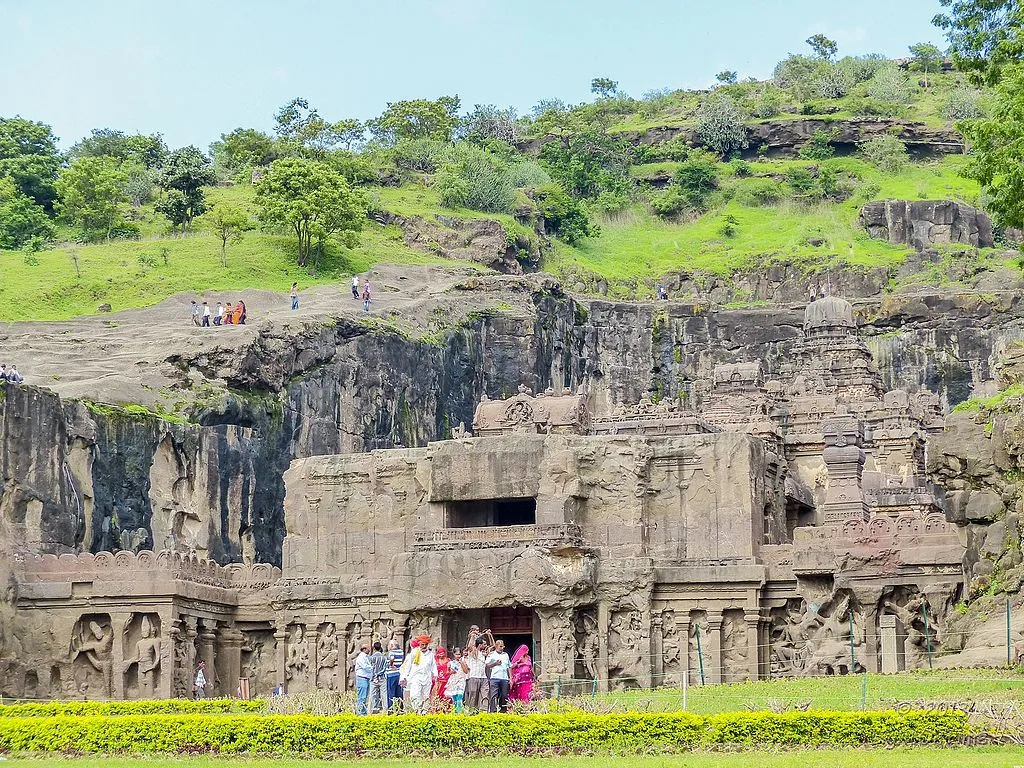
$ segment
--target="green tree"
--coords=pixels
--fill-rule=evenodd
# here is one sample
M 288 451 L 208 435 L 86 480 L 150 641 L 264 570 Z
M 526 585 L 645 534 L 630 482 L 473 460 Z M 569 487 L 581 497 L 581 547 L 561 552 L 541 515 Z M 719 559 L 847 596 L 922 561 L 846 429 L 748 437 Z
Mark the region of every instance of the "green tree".
M 818 58 L 829 62 L 836 54 L 838 50 L 837 43 L 827 37 L 823 34 L 817 33 L 806 39 L 805 41 L 811 48 L 814 53 Z
M 563 134 L 561 141 L 548 141 L 542 148 L 540 158 L 545 168 L 555 180 L 574 197 L 595 199 L 603 194 L 622 197 L 628 196 L 632 189 L 632 182 L 629 176 L 631 161 L 630 148 L 621 138 L 610 135 L 593 124 L 575 123 L 566 125 L 567 133 Z
M 991 114 L 985 119 L 968 120 L 958 124 L 971 148 L 967 174 L 981 183 L 988 197 L 986 208 L 993 213 L 1000 224 L 1006 227 L 1024 227 L 1024 65 L 1004 69 L 999 83 L 996 88 Z
M 250 128 L 238 128 L 227 134 L 221 134 L 220 140 L 213 143 L 210 148 L 216 164 L 225 171 L 228 176 L 233 176 L 247 169 L 269 166 L 279 156 L 278 149 L 273 138 L 263 132 Z
M 938 72 L 942 65 L 943 59 L 942 51 L 936 46 L 930 43 L 918 43 L 908 47 L 911 55 L 913 66 L 917 69 L 923 72 L 925 80 L 925 88 L 929 87 L 928 76 L 930 72 Z
M 947 13 L 939 14 L 933 18 L 933 24 L 945 30 L 954 63 L 959 70 L 966 73 L 972 84 L 994 86 L 999 80 L 1004 68 L 1024 62 L 1024 4 L 1019 0 L 940 0 L 941 5 L 949 9 Z
M 457 136 L 476 143 L 481 144 L 490 140 L 497 140 L 513 145 L 521 136 L 523 128 L 516 111 L 513 107 L 502 109 L 494 105 L 481 105 L 477 104 L 472 112 L 466 115 L 461 119 L 458 127 Z
M 715 157 L 705 152 L 693 151 L 687 159 L 681 162 L 674 178 L 674 184 L 680 189 L 688 207 L 693 210 L 700 211 L 704 210 L 711 195 L 718 187 L 718 164 Z
M 913 88 L 905 72 L 895 65 L 891 63 L 880 68 L 867 84 L 867 94 L 872 98 L 880 101 L 903 105 L 910 103 L 913 96 Z
M 254 225 L 248 213 L 243 209 L 225 204 L 215 206 L 198 220 L 201 226 L 214 234 L 220 240 L 222 265 L 227 267 L 226 252 L 228 243 L 240 240 L 245 232 L 253 229 Z
M 17 249 L 25 247 L 35 242 L 44 242 L 52 239 L 54 235 L 54 226 L 44 209 L 33 200 L 19 191 L 11 179 L 0 178 L 0 249 Z
M 600 228 L 591 221 L 584 206 L 570 195 L 556 183 L 547 183 L 537 188 L 534 196 L 538 211 L 543 218 L 546 227 L 567 243 L 575 244 L 588 237 L 596 237 L 600 235 Z
M 336 233 L 351 234 L 350 241 L 361 227 L 366 215 L 366 202 L 361 195 L 350 188 L 344 177 L 329 167 L 315 161 L 303 158 L 284 158 L 274 162 L 257 186 L 256 202 L 262 219 L 265 223 L 289 229 L 295 233 L 298 241 L 298 264 L 305 267 L 310 257 L 314 239 L 322 241 Z
M 738 75 L 736 71 L 724 70 L 715 75 L 716 79 L 719 83 L 729 85 L 737 84 L 738 79 Z
M 729 96 L 719 93 L 712 93 L 704 98 L 695 114 L 695 134 L 699 143 L 722 156 L 726 156 L 747 146 L 746 130 L 742 115 L 734 102 Z
M 433 101 L 423 99 L 400 101 L 388 104 L 382 115 L 367 122 L 366 127 L 377 142 L 389 148 L 402 139 L 419 139 L 423 138 L 446 142 L 451 140 L 453 132 L 458 124 L 458 113 L 460 102 L 458 96 L 443 96 Z
M 206 209 L 203 187 L 213 184 L 216 178 L 210 159 L 194 146 L 187 146 L 171 153 L 162 167 L 157 183 L 166 193 L 165 197 L 157 206 L 158 210 L 166 216 L 174 226 L 180 227 L 182 232 L 189 231 L 194 218 L 202 214 Z
M 61 163 L 56 149 L 56 139 L 49 125 L 20 118 L 0 118 L 0 178 L 10 178 L 19 191 L 47 210 L 51 210 L 56 194 L 54 184 Z
M 604 99 L 613 98 L 618 92 L 618 82 L 605 77 L 592 78 L 590 87 L 591 93 L 595 94 L 600 99 Z
M 308 101 L 302 98 L 295 98 L 279 110 L 275 115 L 275 131 L 281 141 L 294 149 L 291 153 L 323 160 L 332 149 L 341 148 L 347 150 L 360 141 L 365 132 L 364 126 L 358 120 L 348 119 L 332 122 L 323 118 L 316 109 L 309 106 Z
M 112 157 L 120 163 L 132 163 L 147 169 L 157 168 L 166 157 L 167 148 L 161 134 L 143 135 L 127 135 L 122 131 L 106 128 L 93 130 L 89 136 L 84 138 L 71 147 L 68 153 L 69 158 L 74 159 L 85 157 Z
M 453 146 L 438 173 L 434 183 L 440 194 L 442 204 L 448 207 L 463 207 L 486 212 L 512 213 L 516 200 L 516 189 L 508 164 L 481 148 L 465 143 Z
M 116 158 L 105 156 L 84 156 L 77 159 L 61 174 L 56 183 L 58 195 L 56 210 L 63 220 L 79 228 L 86 242 L 103 238 L 110 239 L 111 231 L 123 217 L 121 207 L 127 200 L 126 186 L 128 181 L 128 173 L 121 169 Z

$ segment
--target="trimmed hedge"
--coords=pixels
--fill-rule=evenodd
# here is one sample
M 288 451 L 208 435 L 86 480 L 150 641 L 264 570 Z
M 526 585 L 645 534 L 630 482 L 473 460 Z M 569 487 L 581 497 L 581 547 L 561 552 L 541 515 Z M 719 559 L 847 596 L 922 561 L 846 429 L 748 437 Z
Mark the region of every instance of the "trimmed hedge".
M 411 752 L 477 753 L 518 753 L 605 750 L 620 752 L 662 751 L 672 752 L 717 745 L 857 746 L 874 745 L 946 744 L 962 740 L 969 733 L 966 713 L 948 712 L 842 712 L 732 713 L 705 716 L 683 713 L 480 715 L 339 716 L 133 715 L 115 718 L 94 716 L 0 719 L 0 752 L 112 753 L 127 752 L 187 752 L 341 754 L 407 754 Z
M 192 700 L 184 699 L 123 701 L 57 701 L 0 705 L 0 718 L 71 716 L 113 716 L 171 714 L 264 714 L 267 710 L 266 699 L 243 700 L 226 698 L 222 699 Z

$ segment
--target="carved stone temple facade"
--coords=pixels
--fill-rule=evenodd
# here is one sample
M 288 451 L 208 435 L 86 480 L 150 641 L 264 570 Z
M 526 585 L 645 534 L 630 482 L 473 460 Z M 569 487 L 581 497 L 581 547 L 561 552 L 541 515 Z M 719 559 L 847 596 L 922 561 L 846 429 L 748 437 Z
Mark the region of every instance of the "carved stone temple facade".
M 298 459 L 286 473 L 286 525 L 282 570 L 261 565 L 223 567 L 174 552 L 29 557 L 16 563 L 18 621 L 31 628 L 31 647 L 4 669 L 4 690 L 11 695 L 122 697 L 187 695 L 196 660 L 206 660 L 217 694 L 233 694 L 242 677 L 256 696 L 281 683 L 289 690 L 349 687 L 359 642 L 429 632 L 444 645 L 462 644 L 471 623 L 489 627 L 512 643 L 531 642 L 543 681 L 607 688 L 695 683 L 920 667 L 943 647 L 943 618 L 961 594 L 963 545 L 941 510 L 941 491 L 925 481 L 924 456 L 929 435 L 943 426 L 937 397 L 884 390 L 846 301 L 826 297 L 807 305 L 802 337 L 777 375 L 767 379 L 758 362 L 719 365 L 679 403 L 645 399 L 605 414 L 591 414 L 586 391 L 529 393 L 479 403 L 471 435 L 460 425 L 449 440 L 408 448 Z

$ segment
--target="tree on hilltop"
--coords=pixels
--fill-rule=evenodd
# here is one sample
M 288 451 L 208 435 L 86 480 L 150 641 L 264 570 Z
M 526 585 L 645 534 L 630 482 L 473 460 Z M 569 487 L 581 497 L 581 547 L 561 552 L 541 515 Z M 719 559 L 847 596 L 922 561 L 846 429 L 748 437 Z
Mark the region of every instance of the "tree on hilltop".
M 34 203 L 48 210 L 52 208 L 56 193 L 54 185 L 61 164 L 56 147 L 56 139 L 49 125 L 16 117 L 10 118 L 0 118 L 0 178 L 10 178 L 20 193 L 32 199 Z
M 349 243 L 354 245 L 355 233 L 360 230 L 366 217 L 367 203 L 360 194 L 352 190 L 343 176 L 328 166 L 306 158 L 284 158 L 276 161 L 256 186 L 256 203 L 263 222 L 289 229 L 294 232 L 298 240 L 298 265 L 307 266 L 314 240 L 323 241 L 337 232 L 346 235 Z
M 221 135 L 220 139 L 209 146 L 217 167 L 227 176 L 233 176 L 247 169 L 266 167 L 279 157 L 279 149 L 271 136 L 252 128 L 237 128 L 229 133 Z
M 725 85 L 732 85 L 737 83 L 738 79 L 738 75 L 736 71 L 724 70 L 715 75 L 717 81 Z
M 156 209 L 170 220 L 173 226 L 180 227 L 182 232 L 189 231 L 194 218 L 205 212 L 206 208 L 203 187 L 213 184 L 216 178 L 210 159 L 194 146 L 187 146 L 171 153 L 162 167 L 157 182 L 165 192 L 164 198 L 156 203 Z
M 60 217 L 70 224 L 79 227 L 86 242 L 105 238 L 109 240 L 112 229 L 122 218 L 122 206 L 128 199 L 126 188 L 129 176 L 115 158 L 107 156 L 84 156 L 77 159 L 61 174 L 56 183 L 58 195 L 56 209 Z
M 322 159 L 331 151 L 337 148 L 348 150 L 361 141 L 366 129 L 358 120 L 348 119 L 332 122 L 323 118 L 315 108 L 311 108 L 307 100 L 300 97 L 292 100 L 281 108 L 275 115 L 275 133 L 284 144 L 293 148 L 292 154 L 297 154 Z
M 21 193 L 12 180 L 0 177 L 0 249 L 17 249 L 37 243 L 42 243 L 54 237 L 54 226 L 44 209 L 31 198 Z
M 618 82 L 606 77 L 592 78 L 590 87 L 591 93 L 595 94 L 600 99 L 605 99 L 612 98 L 618 94 Z
M 918 43 L 908 47 L 911 55 L 913 66 L 924 74 L 925 82 L 925 88 L 929 87 L 929 83 L 928 76 L 930 72 L 938 72 L 942 65 L 943 59 L 942 51 L 936 46 L 930 43 Z
M 166 157 L 168 150 L 161 134 L 144 135 L 138 134 L 130 136 L 119 130 L 105 128 L 92 130 L 89 136 L 82 139 L 70 148 L 68 154 L 69 158 L 96 157 L 110 157 L 122 164 L 129 163 L 148 169 L 153 169 L 159 166 Z
M 1024 4 L 1019 0 L 939 0 L 942 6 L 949 9 L 948 13 L 936 15 L 931 22 L 945 31 L 954 63 L 959 70 L 966 73 L 972 84 L 992 86 L 999 82 L 1004 68 L 1019 65 L 1024 58 Z
M 829 61 L 835 56 L 838 50 L 838 44 L 823 34 L 817 33 L 806 39 L 805 42 L 809 45 L 816 56 L 822 60 Z
M 458 123 L 458 112 L 460 105 L 459 96 L 443 96 L 433 101 L 424 99 L 389 102 L 384 112 L 378 117 L 368 121 L 366 127 L 374 138 L 383 146 L 391 147 L 403 139 L 428 139 L 444 142 L 449 142 Z

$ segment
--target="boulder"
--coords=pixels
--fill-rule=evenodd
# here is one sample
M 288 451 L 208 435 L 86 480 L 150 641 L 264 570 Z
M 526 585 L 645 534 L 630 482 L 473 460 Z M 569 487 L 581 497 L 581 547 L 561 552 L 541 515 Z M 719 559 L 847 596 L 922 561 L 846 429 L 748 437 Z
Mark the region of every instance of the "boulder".
M 986 214 L 973 207 L 950 200 L 926 201 L 886 200 L 868 203 L 860 211 L 860 223 L 872 237 L 887 240 L 891 243 L 910 245 L 920 251 L 935 244 L 958 243 L 975 247 L 994 247 L 992 221 Z

